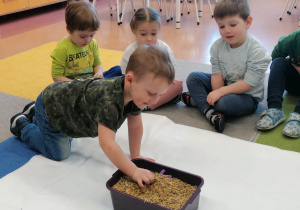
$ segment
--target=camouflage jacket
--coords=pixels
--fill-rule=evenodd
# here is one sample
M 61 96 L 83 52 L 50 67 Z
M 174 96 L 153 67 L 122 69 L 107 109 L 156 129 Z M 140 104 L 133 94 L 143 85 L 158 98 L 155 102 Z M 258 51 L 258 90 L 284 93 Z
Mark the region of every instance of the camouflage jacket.
M 124 86 L 124 76 L 105 79 L 94 78 L 83 80 L 84 79 L 75 80 L 71 82 L 56 82 L 50 85 L 43 91 L 42 100 L 46 115 L 52 127 L 62 133 L 64 133 L 73 138 L 84 137 L 94 137 L 98 136 L 98 123 L 99 123 L 116 132 L 129 115 L 137 115 L 141 113 L 141 110 L 131 101 L 124 107 L 124 100 L 123 92 Z

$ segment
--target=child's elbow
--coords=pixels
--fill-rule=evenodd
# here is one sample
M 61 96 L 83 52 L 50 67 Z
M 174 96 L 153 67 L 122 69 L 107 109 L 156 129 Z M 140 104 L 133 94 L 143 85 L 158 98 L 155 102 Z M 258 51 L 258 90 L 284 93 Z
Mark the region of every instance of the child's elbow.
M 107 141 L 106 141 L 100 138 L 99 139 L 99 144 L 101 148 L 104 152 L 107 151 L 113 150 L 112 149 L 111 143 L 110 145 Z

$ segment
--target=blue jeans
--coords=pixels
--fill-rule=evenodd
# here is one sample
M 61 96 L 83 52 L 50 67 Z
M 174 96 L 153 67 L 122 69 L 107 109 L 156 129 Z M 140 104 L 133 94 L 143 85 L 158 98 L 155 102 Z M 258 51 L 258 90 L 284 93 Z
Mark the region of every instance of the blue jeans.
M 118 76 L 122 76 L 122 74 L 121 67 L 119 66 L 115 66 L 111 68 L 110 69 L 104 72 L 103 73 L 103 77 L 105 78 L 109 78 Z
M 258 102 L 254 98 L 249 95 L 245 94 L 227 94 L 219 99 L 215 104 L 216 105 L 212 108 L 216 111 L 226 115 L 233 116 L 240 116 L 250 114 L 254 112 L 257 108 Z M 205 110 L 211 107 L 207 102 L 207 98 L 208 94 L 212 91 L 211 82 L 211 74 L 207 73 L 199 72 L 192 72 L 188 77 L 186 82 L 190 94 L 196 105 L 201 113 L 204 113 Z
M 298 72 L 291 64 L 290 60 L 287 59 L 282 57 L 280 57 L 273 60 L 270 67 L 270 74 L 268 84 L 268 96 L 267 100 L 269 109 L 270 108 L 280 108 L 282 107 L 283 97 L 284 90 L 288 91 L 289 93 L 293 95 L 300 96 L 300 76 Z M 300 99 L 297 104 L 297 107 L 300 107 Z
M 71 145 L 72 138 L 64 134 L 59 132 L 52 127 L 49 122 L 44 110 L 42 102 L 42 92 L 37 98 L 35 105 L 35 115 L 33 123 L 26 125 L 23 129 L 21 135 L 21 140 L 27 143 L 46 157 L 50 159 L 59 161 L 65 159 L 70 155 Z

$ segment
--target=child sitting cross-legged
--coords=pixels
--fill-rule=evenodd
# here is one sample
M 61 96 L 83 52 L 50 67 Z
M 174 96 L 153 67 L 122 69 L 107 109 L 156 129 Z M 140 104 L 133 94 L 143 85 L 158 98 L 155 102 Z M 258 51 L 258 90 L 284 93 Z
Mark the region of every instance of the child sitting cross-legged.
M 210 59 L 212 66 L 212 74 L 200 72 L 192 72 L 187 79 L 187 85 L 189 92 L 182 93 L 182 101 L 189 106 L 196 106 L 199 110 L 205 116 L 218 132 L 223 132 L 225 125 L 225 116 L 241 116 L 253 113 L 257 108 L 258 103 L 263 100 L 265 71 L 266 71 L 271 60 L 269 53 L 266 50 L 252 35 L 247 32 L 252 23 L 252 18 L 250 15 L 250 9 L 247 0 L 221 0 L 217 2 L 214 11 L 214 16 L 220 32 L 221 38 L 215 41 L 210 50 Z
M 99 46 L 94 36 L 99 28 L 100 26 L 100 21 L 95 7 L 87 1 L 81 0 L 83 1 L 69 1 L 65 11 L 65 16 L 66 28 L 68 35 L 61 40 L 51 54 L 52 62 L 52 67 L 51 74 L 54 81 L 69 81 L 77 79 L 83 79 L 95 77 L 106 78 L 117 76 L 121 76 L 122 74 L 120 66 L 116 66 L 103 73 L 103 68 L 99 53 Z
M 72 138 L 89 137 L 98 137 L 99 143 L 103 151 L 113 164 L 124 173 L 132 178 L 141 187 L 145 187 L 144 184 L 149 184 L 153 182 L 155 178 L 151 171 L 137 167 L 130 159 L 139 158 L 143 129 L 141 114 L 141 110 L 148 105 L 155 104 L 159 99 L 168 89 L 173 82 L 174 78 L 174 68 L 167 52 L 162 48 L 155 46 L 146 46 L 144 45 L 137 48 L 130 57 L 125 75 L 107 79 L 93 78 L 62 82 L 56 82 L 46 87 L 37 98 L 35 104 L 35 110 L 26 109 L 26 113 L 19 113 L 12 117 L 10 129 L 13 134 L 17 136 L 20 140 L 29 144 L 47 158 L 58 161 L 66 159 L 70 155 Z M 127 117 L 128 125 L 130 158 L 127 157 L 115 140 L 115 134 Z

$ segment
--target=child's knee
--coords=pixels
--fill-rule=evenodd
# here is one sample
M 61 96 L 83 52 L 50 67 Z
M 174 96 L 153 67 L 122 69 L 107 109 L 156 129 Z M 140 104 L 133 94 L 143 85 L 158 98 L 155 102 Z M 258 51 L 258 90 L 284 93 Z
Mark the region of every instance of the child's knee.
M 193 72 L 189 74 L 186 81 L 187 86 L 200 85 L 205 83 L 209 80 L 208 79 L 210 80 L 208 74 L 201 72 Z
M 272 62 L 270 68 L 271 70 L 274 69 L 284 70 L 290 63 L 290 61 L 284 57 L 277 57 L 279 58 L 275 58 Z
M 54 160 L 55 161 L 61 161 L 66 159 L 70 156 L 70 152 L 64 152 L 64 153 L 53 155 L 50 159 Z
M 227 95 L 226 95 L 220 98 L 216 103 L 214 109 L 217 111 L 227 115 L 232 115 L 233 113 L 232 114 L 233 103 L 232 98 L 230 94 L 229 94 Z
M 227 100 L 224 100 L 227 98 L 224 98 L 224 96 L 220 98 L 215 104 L 215 105 L 214 109 L 219 112 L 221 112 L 225 110 L 226 110 L 226 105 L 227 107 L 226 103 L 227 105 Z
M 187 85 L 188 84 L 194 81 L 196 77 L 197 79 L 198 75 L 200 72 L 193 72 L 189 74 L 186 80 Z
M 66 145 L 62 145 L 55 147 L 57 148 L 52 148 L 52 151 L 49 151 L 49 155 L 47 156 L 51 156 L 49 158 L 56 161 L 61 161 L 66 159 L 70 156 L 71 150 L 71 144 L 64 144 Z
M 257 108 L 257 102 L 254 101 L 253 98 L 243 95 L 229 94 L 220 98 L 216 104 L 214 108 L 214 110 L 222 113 L 226 115 L 235 116 L 241 116 L 253 113 Z M 243 97 L 243 98 L 240 97 L 244 96 Z
M 281 63 L 289 63 L 289 60 L 284 57 L 279 57 L 275 58 L 272 62 L 272 63 L 276 63 L 280 62 Z

